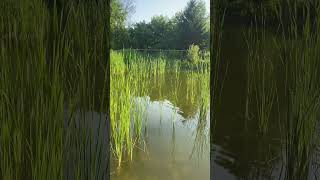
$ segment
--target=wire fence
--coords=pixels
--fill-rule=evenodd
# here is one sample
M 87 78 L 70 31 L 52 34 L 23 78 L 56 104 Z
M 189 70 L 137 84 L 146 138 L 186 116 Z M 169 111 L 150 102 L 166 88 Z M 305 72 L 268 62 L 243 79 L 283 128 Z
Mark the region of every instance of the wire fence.
M 188 50 L 174 49 L 137 49 L 133 49 L 127 48 L 129 49 L 121 49 L 113 50 L 113 51 L 126 53 L 135 52 L 139 54 L 141 54 L 151 56 L 160 56 L 172 59 L 179 59 L 184 60 L 187 58 L 187 54 Z M 205 50 L 200 50 L 199 53 L 202 56 L 204 56 L 207 51 Z
M 164 52 L 168 51 L 171 52 L 169 51 L 174 52 L 185 52 L 189 50 L 183 50 L 169 49 L 119 49 L 117 50 L 113 50 L 116 51 L 152 51 L 159 52 L 163 51 Z
M 121 52 L 125 54 L 128 53 L 134 53 L 142 56 L 155 57 L 162 57 L 166 59 L 176 59 L 185 60 L 187 56 L 187 50 L 166 49 L 165 49 L 121 49 L 117 50 L 114 50 L 112 51 Z

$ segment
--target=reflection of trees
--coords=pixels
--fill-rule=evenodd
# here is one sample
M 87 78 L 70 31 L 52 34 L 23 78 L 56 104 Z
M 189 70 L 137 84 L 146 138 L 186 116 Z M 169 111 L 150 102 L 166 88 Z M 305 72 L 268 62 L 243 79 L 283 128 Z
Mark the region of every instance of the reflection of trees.
M 198 105 L 197 101 L 193 102 L 190 98 L 187 98 L 188 91 L 191 91 L 192 87 L 195 91 L 194 95 L 194 99 L 196 100 L 199 98 L 200 94 L 200 87 L 197 87 L 198 83 L 196 83 L 192 86 L 187 85 L 187 79 L 188 81 L 187 73 L 180 73 L 178 81 L 173 73 L 165 73 L 164 75 L 160 75 L 160 77 L 153 77 L 150 81 L 149 88 L 148 87 L 149 91 L 150 100 L 153 101 L 161 101 L 165 99 L 169 100 L 174 106 L 178 107 L 181 111 L 181 115 L 185 118 L 189 118 L 193 117 L 197 114 L 198 110 Z M 178 87 L 177 92 L 178 90 L 177 97 L 176 99 L 173 95 L 173 91 L 174 93 L 176 87 Z M 179 83 L 179 85 L 176 84 Z

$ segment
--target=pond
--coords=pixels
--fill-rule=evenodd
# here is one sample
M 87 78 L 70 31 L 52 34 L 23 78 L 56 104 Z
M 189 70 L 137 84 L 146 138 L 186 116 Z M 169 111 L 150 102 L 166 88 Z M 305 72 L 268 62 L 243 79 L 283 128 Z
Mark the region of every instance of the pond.
M 209 129 L 210 125 L 209 108 L 209 73 L 208 68 L 199 70 L 184 70 L 178 62 L 171 64 L 175 60 L 161 59 L 150 59 L 157 64 L 136 60 L 143 57 L 129 59 L 131 65 L 126 65 L 125 71 L 120 72 L 121 70 L 113 73 L 111 81 L 111 116 L 116 127 L 112 128 L 113 132 L 111 134 L 112 141 L 111 150 L 111 168 L 110 175 L 112 180 L 135 180 L 146 179 L 150 180 L 175 179 L 184 179 L 188 180 L 201 179 L 209 179 L 210 175 L 210 148 L 209 137 L 210 133 Z M 113 54 L 113 59 L 122 58 L 120 54 Z M 118 142 L 116 141 L 122 137 L 122 141 Z M 127 121 L 131 122 L 124 127 Z M 127 107 L 129 112 L 125 112 Z M 122 115 L 127 113 L 127 117 Z
M 196 139 L 198 122 L 196 118 L 188 119 L 179 114 L 177 115 L 175 120 L 172 120 L 176 113 L 174 109 L 178 108 L 168 101 L 152 101 L 148 98 L 144 99 L 148 101 L 147 116 L 148 120 L 145 132 L 144 144 L 139 147 L 134 149 L 132 162 L 128 161 L 123 163 L 120 169 L 115 168 L 116 163 L 112 163 L 111 179 L 131 180 L 132 179 L 148 179 L 152 180 L 169 179 L 190 179 L 190 180 L 199 178 L 204 179 L 209 179 L 209 152 L 208 129 L 206 129 L 204 140 L 200 139 Z M 204 147 L 199 147 L 199 143 L 205 143 Z M 210 123 L 207 118 L 206 123 Z M 204 142 L 196 142 L 198 141 L 206 141 Z M 181 111 L 181 109 L 176 110 Z
M 253 49 L 258 49 L 257 53 L 261 58 L 265 55 L 274 62 L 280 61 L 277 56 L 279 52 L 277 46 L 274 44 L 277 40 L 287 44 L 291 42 L 286 42 L 274 32 L 266 30 L 265 39 L 258 42 L 260 44 L 254 44 L 249 52 L 247 42 L 248 38 L 248 28 L 242 27 L 226 26 L 223 36 L 221 51 L 221 59 L 222 63 L 221 68 L 225 73 L 223 79 L 223 86 L 220 92 L 215 117 L 216 126 L 212 132 L 211 150 L 212 162 L 211 160 L 212 171 L 211 171 L 213 179 L 226 179 L 230 180 L 237 179 L 289 179 L 290 175 L 294 174 L 299 178 L 315 180 L 320 178 L 319 163 L 319 148 L 317 141 L 311 149 L 297 137 L 293 139 L 285 120 L 287 103 L 283 89 L 284 81 L 284 76 L 281 76 L 281 66 L 273 65 L 273 74 L 268 74 L 265 79 L 260 79 L 264 76 L 259 76 L 259 72 L 255 71 L 252 76 L 252 82 L 253 86 L 250 86 L 250 75 L 248 75 L 248 60 L 254 51 Z M 263 115 L 258 107 L 264 102 L 270 100 L 271 104 L 264 133 L 260 132 L 259 113 Z M 275 83 L 262 90 L 268 95 L 254 92 L 252 96 L 248 95 L 248 87 L 256 88 L 260 88 L 261 81 Z M 310 158 L 305 158 L 297 159 L 287 162 L 288 157 L 294 156 L 298 157 L 300 153 L 303 154 L 298 148 L 298 143 L 305 144 L 301 146 L 311 153 Z M 314 136 L 319 137 L 319 129 L 313 126 L 306 130 L 309 132 L 314 132 Z M 302 172 L 294 171 L 289 171 L 295 168 L 300 169 Z M 301 162 L 300 166 L 294 163 L 291 161 Z M 247 99 L 252 99 L 247 107 Z M 249 118 L 246 117 L 246 112 L 249 112 Z M 271 88 L 278 89 L 272 92 Z M 264 54 L 259 51 L 263 49 Z M 302 167 L 305 169 L 303 173 Z M 317 119 L 319 122 L 319 115 Z

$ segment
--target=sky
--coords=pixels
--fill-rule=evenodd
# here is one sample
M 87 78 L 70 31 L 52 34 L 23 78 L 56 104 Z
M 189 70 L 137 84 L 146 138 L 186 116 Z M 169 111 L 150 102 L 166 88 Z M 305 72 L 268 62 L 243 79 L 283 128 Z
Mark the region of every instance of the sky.
M 170 17 L 174 16 L 175 14 L 176 13 L 184 9 L 184 8 L 189 0 L 133 0 L 133 1 L 135 5 L 135 12 L 129 18 L 129 19 L 128 23 L 132 23 L 139 22 L 144 20 L 147 22 L 149 22 L 153 16 L 158 15 L 162 15 Z M 210 7 L 210 0 L 202 0 L 204 1 L 206 5 L 207 13 L 209 13 Z

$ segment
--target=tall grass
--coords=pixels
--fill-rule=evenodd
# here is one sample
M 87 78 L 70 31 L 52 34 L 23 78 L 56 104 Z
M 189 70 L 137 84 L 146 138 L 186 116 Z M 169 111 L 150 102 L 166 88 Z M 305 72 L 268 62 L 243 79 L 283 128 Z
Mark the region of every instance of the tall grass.
M 310 161 L 312 160 L 316 143 L 315 139 L 317 135 L 316 130 L 320 108 L 320 92 L 319 81 L 320 75 L 319 66 L 320 68 L 319 53 L 320 47 L 317 35 L 311 33 L 310 21 L 308 18 L 303 26 L 303 33 L 300 37 L 298 34 L 298 27 L 295 22 L 291 23 L 291 35 L 295 42 L 285 47 L 285 59 L 286 69 L 288 80 L 288 90 L 287 88 L 288 105 L 287 109 L 288 113 L 286 123 L 288 131 L 286 138 L 286 152 L 287 159 L 286 179 L 307 179 L 309 176 Z M 310 12 L 308 10 L 305 15 L 308 17 Z M 311 4 L 306 4 L 307 8 Z
M 317 136 L 319 135 L 316 129 L 319 123 L 320 105 L 320 75 L 319 32 L 320 23 L 317 15 L 313 20 L 311 17 L 311 8 L 315 8 L 317 12 L 320 12 L 319 3 L 312 4 L 308 1 L 304 2 L 304 7 L 301 14 L 299 14 L 296 1 L 284 1 L 278 8 L 277 13 L 277 17 L 280 21 L 279 27 L 280 37 L 275 38 L 272 44 L 275 48 L 277 52 L 275 58 L 271 52 L 264 51 L 268 48 L 260 46 L 267 43 L 266 34 L 266 28 L 262 22 L 262 30 L 258 30 L 257 26 L 249 31 L 248 41 L 247 41 L 249 52 L 247 64 L 248 81 L 247 98 L 246 117 L 249 118 L 249 113 L 254 113 L 257 117 L 258 125 L 261 132 L 266 133 L 269 128 L 269 120 L 276 116 L 271 116 L 273 107 L 277 104 L 279 99 L 284 100 L 280 103 L 285 105 L 284 112 L 280 112 L 279 120 L 281 127 L 279 127 L 284 139 L 285 150 L 283 162 L 285 171 L 283 175 L 279 175 L 291 180 L 300 179 L 306 179 L 310 178 L 311 163 L 315 157 L 315 149 L 319 144 Z M 283 6 L 287 7 L 289 14 L 289 23 L 284 22 L 283 11 Z M 249 104 L 255 101 L 254 105 L 257 109 L 250 109 Z M 298 16 L 302 16 L 303 23 L 300 22 Z M 284 98 L 279 96 L 283 94 Z
M 305 20 L 303 24 L 299 24 L 296 2 L 292 3 L 286 2 L 290 13 L 290 24 L 288 34 L 282 33 L 282 40 L 287 42 L 290 38 L 290 43 L 281 44 L 278 42 L 281 52 L 281 58 L 283 62 L 283 76 L 286 77 L 286 93 L 287 103 L 285 125 L 286 131 L 285 135 L 286 139 L 285 176 L 286 179 L 308 179 L 310 176 L 310 164 L 314 156 L 315 148 L 317 145 L 317 133 L 316 128 L 319 121 L 318 119 L 320 110 L 320 89 L 319 84 L 320 73 L 319 69 L 320 65 L 320 56 L 319 52 L 320 48 L 319 42 L 319 31 L 320 24 L 318 15 L 315 17 L 314 21 L 310 18 L 311 14 L 311 9 L 313 5 L 317 12 L 320 12 L 319 3 L 313 4 L 307 1 L 304 4 L 303 14 L 302 15 Z M 284 33 L 286 29 L 281 20 L 281 28 Z M 279 19 L 282 20 L 281 12 L 278 12 Z
M 106 177 L 106 167 L 102 167 L 98 157 L 106 158 L 102 151 L 102 141 L 98 140 L 102 134 L 98 135 L 97 142 L 93 143 L 93 138 L 89 136 L 89 130 L 78 125 L 85 123 L 83 118 L 75 118 L 74 114 L 78 110 L 84 112 L 97 110 L 99 112 L 106 111 L 106 76 L 107 47 L 106 18 L 107 6 L 101 2 L 66 2 L 63 15 L 56 5 L 50 10 L 43 0 L 17 1 L 1 1 L 0 38 L 0 93 L 0 155 L 1 159 L 0 168 L 0 179 L 94 179 Z M 100 119 L 100 123 L 105 123 L 106 119 Z M 98 76 L 95 72 L 101 72 Z
M 272 56 L 271 52 L 266 50 L 270 49 L 265 45 L 270 44 L 270 39 L 267 39 L 266 33 L 267 33 L 266 27 L 264 23 L 262 29 L 258 29 L 257 24 L 254 24 L 247 33 L 246 41 L 248 48 L 248 56 L 246 64 L 247 74 L 247 87 L 246 102 L 246 106 L 245 119 L 251 119 L 253 114 L 258 124 L 258 128 L 261 133 L 266 134 L 269 128 L 270 123 L 269 123 L 271 116 L 273 107 L 276 105 L 276 95 L 277 91 L 276 84 L 276 79 L 275 64 L 279 63 L 277 59 Z M 265 22 L 263 18 L 261 23 Z
M 279 59 L 281 59 L 281 76 L 285 78 L 284 91 L 286 108 L 285 109 L 285 119 L 281 120 L 283 125 L 285 141 L 285 156 L 284 160 L 285 172 L 285 179 L 310 179 L 310 165 L 315 156 L 315 149 L 318 144 L 317 138 L 318 134 L 316 128 L 319 123 L 320 103 L 320 89 L 319 84 L 320 73 L 319 69 L 320 65 L 319 42 L 319 31 L 320 24 L 318 14 L 313 20 L 311 17 L 311 7 L 320 13 L 320 7 L 318 2 L 314 3 L 307 1 L 303 3 L 304 7 L 300 15 L 304 21 L 303 23 L 299 22 L 299 13 L 297 7 L 297 2 L 285 1 L 284 3 L 290 15 L 289 20 L 289 26 L 285 25 L 283 14 L 279 6 L 277 13 L 280 24 L 280 28 L 282 35 L 275 45 L 279 51 Z

